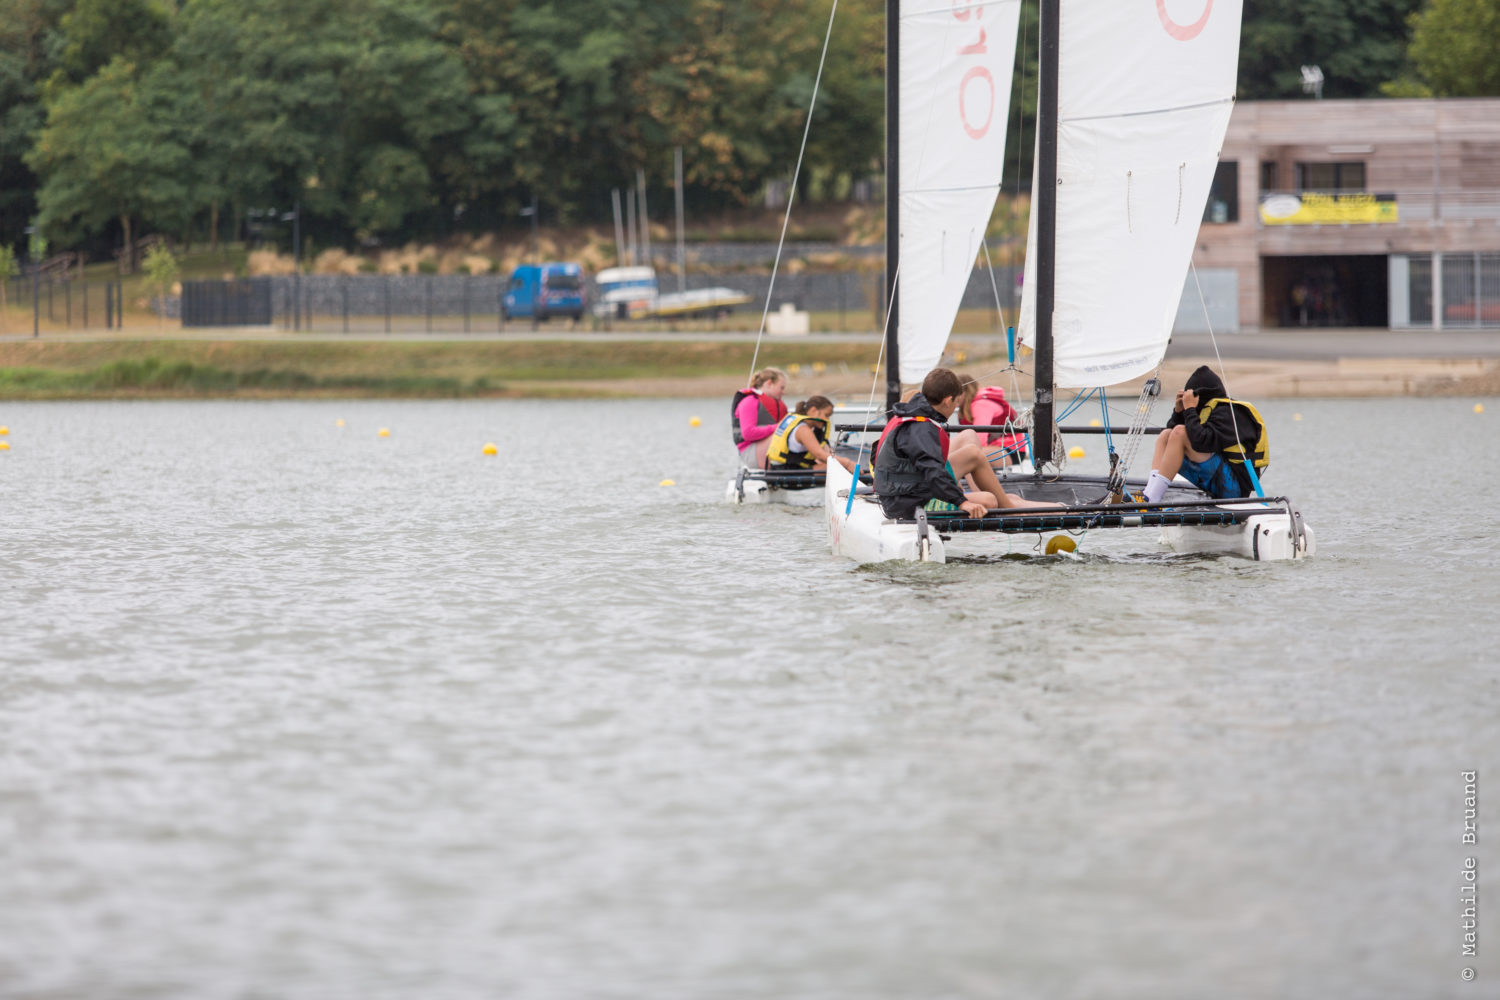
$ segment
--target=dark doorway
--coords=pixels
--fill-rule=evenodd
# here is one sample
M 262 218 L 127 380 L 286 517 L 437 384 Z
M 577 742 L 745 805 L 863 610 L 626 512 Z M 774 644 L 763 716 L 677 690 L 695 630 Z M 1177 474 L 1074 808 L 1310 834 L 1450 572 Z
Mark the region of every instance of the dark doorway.
M 1263 301 L 1263 326 L 1270 327 L 1387 327 L 1389 323 L 1388 257 L 1382 255 L 1340 255 L 1336 256 L 1268 257 L 1261 258 Z

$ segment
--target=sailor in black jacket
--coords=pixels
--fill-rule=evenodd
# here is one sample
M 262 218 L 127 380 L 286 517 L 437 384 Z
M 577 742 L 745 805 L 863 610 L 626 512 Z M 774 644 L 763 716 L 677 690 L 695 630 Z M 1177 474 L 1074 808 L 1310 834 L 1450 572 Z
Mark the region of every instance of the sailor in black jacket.
M 929 373 L 922 383 L 922 391 L 903 403 L 898 403 L 876 449 L 873 465 L 874 487 L 887 518 L 911 519 L 918 508 L 947 512 L 961 511 L 971 517 L 983 517 L 989 508 L 1047 506 L 1056 505 L 1029 502 L 1002 489 L 982 449 L 972 443 L 951 447 L 945 425 L 963 395 L 959 377 L 950 370 L 939 368 Z M 979 489 L 966 494 L 959 483 L 967 475 Z
M 1177 393 L 1173 413 L 1157 439 L 1150 478 L 1144 493 L 1147 502 L 1159 502 L 1173 476 L 1179 474 L 1216 498 L 1248 497 L 1254 489 L 1244 461 L 1248 451 L 1256 465 L 1263 466 L 1267 453 L 1265 425 L 1257 410 L 1249 404 L 1230 400 L 1221 378 L 1207 366 L 1200 366 L 1188 379 L 1183 390 Z

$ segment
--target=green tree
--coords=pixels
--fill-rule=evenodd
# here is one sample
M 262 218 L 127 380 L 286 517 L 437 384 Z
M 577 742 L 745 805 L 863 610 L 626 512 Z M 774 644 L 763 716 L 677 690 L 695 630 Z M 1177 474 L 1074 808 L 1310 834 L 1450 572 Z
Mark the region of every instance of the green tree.
M 1411 18 L 1413 32 L 1409 55 L 1418 75 L 1430 88 L 1432 95 L 1449 97 L 1500 96 L 1500 0 L 1431 0 L 1430 6 Z
M 410 0 L 269 0 L 249 6 L 236 0 L 188 0 L 174 53 L 197 106 L 191 130 L 201 208 L 225 198 L 241 206 L 301 200 L 306 214 L 336 227 L 384 234 L 401 228 L 412 215 L 435 204 L 433 177 L 450 148 L 459 145 L 474 122 L 464 64 L 442 39 L 429 3 Z
M 56 62 L 56 68 L 48 84 L 49 89 L 61 89 L 82 84 L 119 56 L 139 67 L 148 66 L 168 50 L 171 44 L 173 7 L 165 0 L 74 0 L 71 10 L 62 16 L 59 27 L 62 44 Z
M 1381 84 L 1395 77 L 1404 63 L 1409 30 L 1408 17 L 1423 4 L 1423 0 L 1246 0 L 1242 31 L 1238 88 L 1240 99 L 1279 99 L 1301 97 L 1301 65 L 1319 65 L 1325 76 L 1324 95 L 1333 99 L 1378 96 Z
M 165 299 L 172 289 L 180 274 L 179 262 L 165 243 L 158 243 L 150 248 L 143 262 L 144 284 L 148 292 L 154 292 L 157 300 L 157 309 L 160 327 L 165 325 Z
M 59 23 L 73 5 L 73 0 L 0 0 L 0 242 L 17 241 L 36 210 L 35 193 L 39 181 L 24 161 L 46 119 L 41 91 L 45 82 L 54 71 L 57 55 L 63 44 Z
M 177 96 L 170 86 L 171 78 L 161 73 L 139 73 L 134 65 L 119 57 L 84 84 L 64 91 L 49 108 L 47 123 L 27 161 L 44 182 L 38 196 L 41 229 L 65 243 L 100 229 L 108 220 L 119 219 L 127 251 L 133 245 L 135 219 L 162 225 L 180 224 L 193 207 L 188 203 L 190 159 L 177 131 L 174 114 Z

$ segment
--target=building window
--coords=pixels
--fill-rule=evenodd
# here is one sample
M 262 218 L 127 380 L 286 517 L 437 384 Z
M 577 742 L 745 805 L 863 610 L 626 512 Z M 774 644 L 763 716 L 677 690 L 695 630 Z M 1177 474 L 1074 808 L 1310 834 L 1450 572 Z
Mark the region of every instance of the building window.
M 1410 257 L 1408 294 L 1409 298 L 1409 325 L 1414 326 L 1430 326 L 1432 322 L 1433 300 L 1433 276 L 1432 257 L 1428 255 L 1414 255 Z
M 1260 165 L 1260 188 L 1262 192 L 1279 191 L 1279 164 L 1275 161 L 1262 161 Z
M 1203 221 L 1207 223 L 1229 223 L 1238 221 L 1238 161 L 1226 161 L 1218 164 L 1212 183 L 1204 213 Z
M 1298 162 L 1296 166 L 1297 191 L 1365 191 L 1365 164 L 1360 162 L 1312 163 Z

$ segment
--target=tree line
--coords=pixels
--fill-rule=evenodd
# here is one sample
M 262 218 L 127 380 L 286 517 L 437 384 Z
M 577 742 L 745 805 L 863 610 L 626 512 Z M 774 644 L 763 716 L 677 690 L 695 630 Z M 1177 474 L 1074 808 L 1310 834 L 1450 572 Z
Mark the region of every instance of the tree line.
M 535 196 L 549 222 L 605 221 L 611 214 L 609 191 L 632 184 L 639 169 L 663 195 L 672 183 L 671 150 L 683 146 L 688 200 L 699 209 L 751 202 L 768 180 L 788 177 L 800 143 L 830 10 L 831 0 L 0 0 L 0 245 L 18 245 L 33 224 L 52 246 L 104 250 L 150 231 L 199 240 L 239 231 L 248 211 L 296 204 L 323 246 L 502 228 Z M 1325 96 L 1500 93 L 1493 53 L 1500 49 L 1500 0 L 1246 0 L 1240 87 L 1241 99 L 1299 97 L 1301 64 L 1319 63 L 1327 76 Z M 841 0 L 799 194 L 835 198 L 856 178 L 879 175 L 883 138 L 884 0 Z M 1006 174 L 1030 182 L 1030 109 L 1022 105 Z M 1035 100 L 1035 41 L 1017 65 L 1016 99 Z M 1027 0 L 1022 22 L 1034 32 L 1037 0 Z

